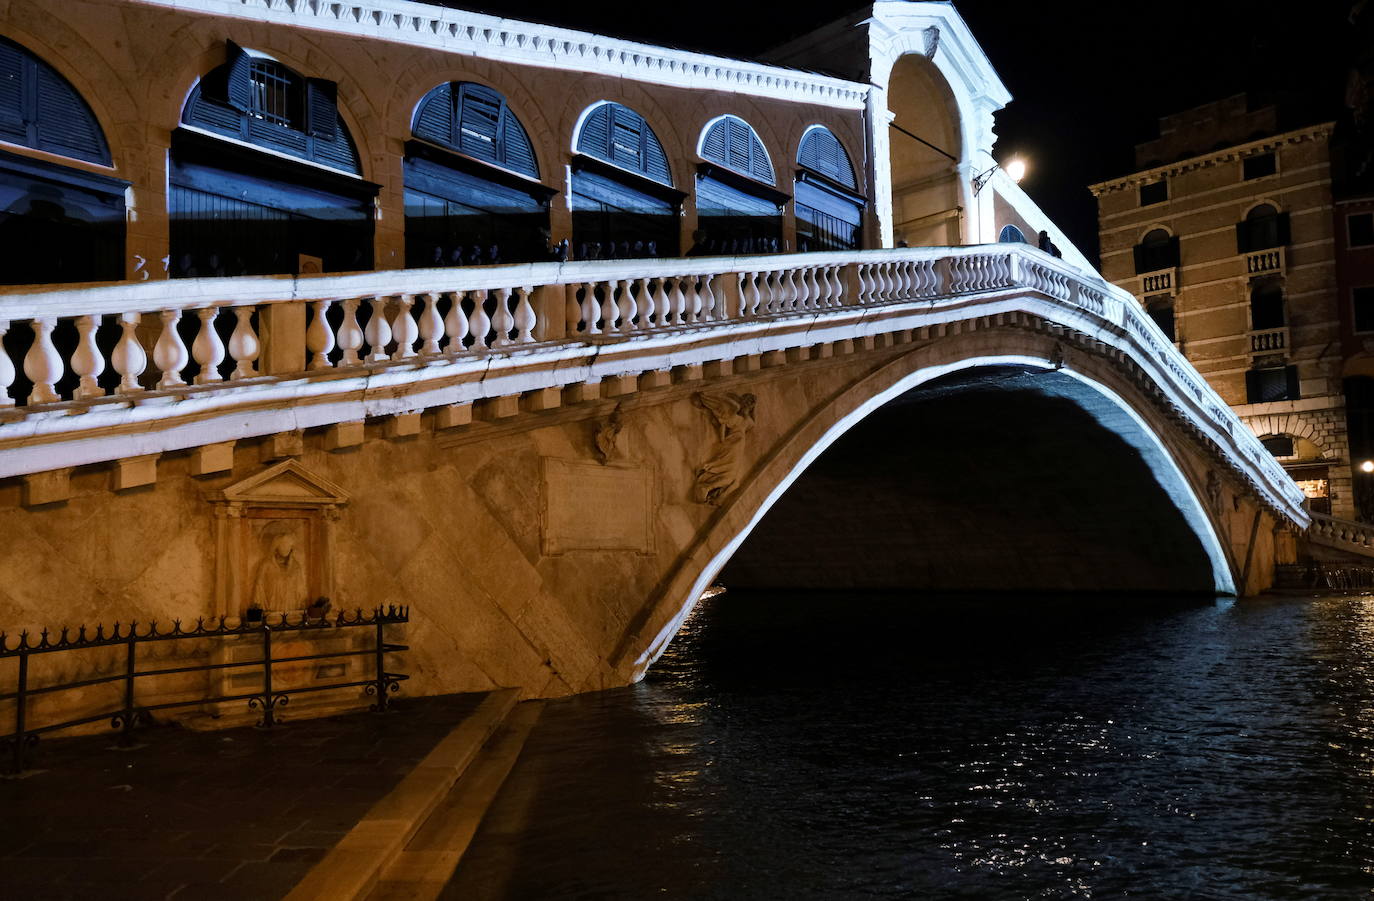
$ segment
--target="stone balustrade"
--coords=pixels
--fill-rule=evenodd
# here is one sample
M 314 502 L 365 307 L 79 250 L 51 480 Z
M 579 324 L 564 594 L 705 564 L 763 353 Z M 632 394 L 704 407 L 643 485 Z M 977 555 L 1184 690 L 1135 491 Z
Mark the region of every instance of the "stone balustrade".
M 1374 527 L 1313 512 L 1311 516 L 1312 521 L 1307 534 L 1310 541 L 1367 556 L 1374 557 Z
M 1289 331 L 1286 326 L 1277 328 L 1251 331 L 1250 336 L 1251 352 L 1256 353 L 1274 352 L 1283 350 L 1288 344 Z
M 430 408 L 642 375 L 686 366 L 1007 311 L 1029 294 L 1054 308 L 1053 318 L 1131 355 L 1212 440 L 1262 476 L 1277 506 L 1301 512 L 1292 482 L 1128 294 L 1028 246 L 1002 244 L 740 257 L 595 261 L 289 277 L 214 278 L 11 290 L 0 302 L 0 477 Z M 136 440 L 133 431 L 166 430 L 157 442 Z M 230 431 L 221 417 L 242 408 Z
M 1250 276 L 1272 273 L 1281 274 L 1285 268 L 1285 252 L 1283 247 L 1272 248 L 1245 253 L 1246 273 Z

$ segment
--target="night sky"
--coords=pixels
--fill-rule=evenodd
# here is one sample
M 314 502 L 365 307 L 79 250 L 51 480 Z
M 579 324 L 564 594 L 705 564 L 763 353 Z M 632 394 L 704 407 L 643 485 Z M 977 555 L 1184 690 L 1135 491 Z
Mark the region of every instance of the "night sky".
M 1290 126 L 1338 118 L 1354 32 L 1345 23 L 1353 0 L 1218 2 L 1214 0 L 1157 0 L 1141 3 L 1016 3 L 1005 0 L 958 0 L 957 6 L 1015 99 L 997 118 L 999 159 L 1019 152 L 1031 165 L 1023 186 L 1090 258 L 1096 258 L 1096 204 L 1085 185 L 1134 170 L 1133 144 L 1156 136 L 1156 117 L 1246 90 L 1267 96 L 1285 95 Z M 647 4 L 641 0 L 606 0 L 577 6 L 558 0 L 447 0 L 440 4 L 747 59 L 860 6 L 846 2 L 776 4 L 733 0 L 697 0 L 690 4 Z

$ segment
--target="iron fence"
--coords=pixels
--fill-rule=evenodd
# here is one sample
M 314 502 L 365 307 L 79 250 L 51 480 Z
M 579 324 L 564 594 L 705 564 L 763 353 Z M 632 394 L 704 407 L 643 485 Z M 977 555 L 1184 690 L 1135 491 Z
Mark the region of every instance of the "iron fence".
M 254 622 L 242 621 L 230 626 L 228 617 L 198 618 L 193 628 L 183 629 L 180 620 L 173 620 L 169 631 L 153 620 L 142 632 L 137 621 L 123 625 L 117 621 L 109 631 L 101 624 L 92 634 L 84 624 L 74 631 L 64 627 L 55 635 L 45 628 L 35 640 L 28 631 L 22 631 L 13 647 L 9 636 L 0 630 L 0 659 L 17 658 L 15 690 L 0 694 L 0 703 L 14 702 L 13 731 L 0 739 L 0 746 L 10 745 L 10 766 L 15 773 L 24 771 L 27 752 L 43 734 L 108 719 L 123 743 L 129 744 L 135 727 L 151 723 L 153 711 L 245 700 L 250 710 L 261 710 L 258 727 L 271 728 L 277 721 L 277 709 L 287 705 L 292 695 L 357 687 L 375 698 L 369 709 L 379 712 L 387 710 L 390 697 L 409 676 L 387 671 L 385 655 L 409 650 L 409 646 L 386 641 L 385 626 L 409 622 L 409 607 L 393 605 L 366 613 L 361 609 L 328 617 L 273 615 Z M 262 684 L 253 691 L 224 694 L 209 693 L 187 700 L 166 700 L 140 705 L 135 690 L 141 679 L 253 667 L 262 667 Z M 139 669 L 139 647 L 161 642 L 254 637 L 261 639 L 262 656 L 252 659 Z M 124 651 L 121 672 L 36 686 L 30 684 L 30 659 L 39 655 L 122 647 Z M 37 697 L 99 685 L 123 682 L 121 706 L 59 722 L 29 723 L 30 702 Z M 359 656 L 373 658 L 371 678 L 285 688 L 273 683 L 273 669 L 279 665 Z M 289 633 L 319 633 L 352 628 L 374 628 L 376 638 L 368 648 L 273 657 L 273 637 Z

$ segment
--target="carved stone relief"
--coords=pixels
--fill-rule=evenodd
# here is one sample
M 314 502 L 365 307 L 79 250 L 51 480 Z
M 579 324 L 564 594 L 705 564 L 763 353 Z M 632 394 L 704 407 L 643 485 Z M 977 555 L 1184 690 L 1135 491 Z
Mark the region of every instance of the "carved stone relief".
M 623 426 L 623 419 L 621 411 L 621 405 L 617 404 L 608 419 L 600 424 L 597 429 L 594 437 L 595 449 L 602 465 L 609 463 L 615 454 L 619 436 Z
M 696 470 L 693 491 L 693 501 L 717 506 L 735 486 L 742 474 L 744 442 L 755 421 L 755 395 L 730 393 L 708 394 L 699 392 L 693 395 L 694 403 L 708 413 L 715 425 L 717 432 L 717 440 L 704 461 Z

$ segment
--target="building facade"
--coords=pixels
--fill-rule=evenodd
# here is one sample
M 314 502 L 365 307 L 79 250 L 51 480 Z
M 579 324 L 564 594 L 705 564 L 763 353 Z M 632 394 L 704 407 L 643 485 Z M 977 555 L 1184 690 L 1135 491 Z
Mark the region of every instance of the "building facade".
M 1330 145 L 1333 122 L 1281 131 L 1275 107 L 1250 108 L 1243 94 L 1160 119 L 1159 138 L 1136 146 L 1137 172 L 1090 187 L 1098 201 L 1103 276 L 1134 294 L 1158 325 L 1301 485 L 1314 511 L 1349 519 L 1356 517 L 1357 475 L 1347 427 L 1346 367 L 1357 333 L 1344 324 L 1353 314 L 1338 288 Z

